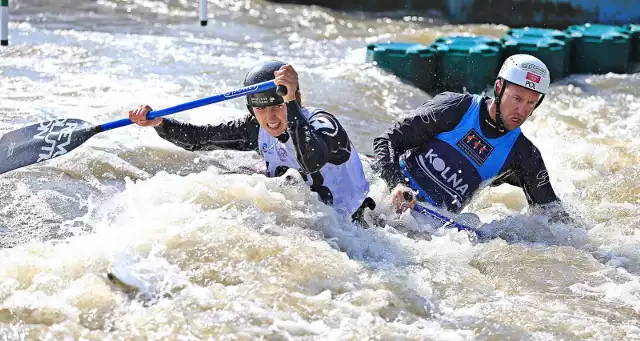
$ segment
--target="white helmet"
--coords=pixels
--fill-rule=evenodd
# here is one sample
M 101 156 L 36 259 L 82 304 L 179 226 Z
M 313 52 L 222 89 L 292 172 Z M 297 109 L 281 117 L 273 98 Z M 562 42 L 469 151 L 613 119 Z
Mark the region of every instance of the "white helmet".
M 517 54 L 509 57 L 503 64 L 498 74 L 498 78 L 501 78 L 507 81 L 535 91 L 545 95 L 548 90 L 550 82 L 550 72 L 544 63 L 534 56 L 526 54 Z

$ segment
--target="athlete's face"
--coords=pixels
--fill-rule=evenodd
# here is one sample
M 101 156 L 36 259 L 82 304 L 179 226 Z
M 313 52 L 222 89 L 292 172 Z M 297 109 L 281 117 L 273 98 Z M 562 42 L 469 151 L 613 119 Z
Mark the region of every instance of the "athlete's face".
M 269 133 L 270 135 L 275 137 L 281 135 L 286 129 L 286 114 L 287 112 L 286 107 L 283 103 L 278 105 L 271 106 L 265 107 L 253 107 L 253 111 L 261 127 Z
M 501 98 L 500 110 L 501 118 L 507 130 L 512 130 L 521 126 L 531 114 L 535 108 L 541 96 L 539 93 L 514 84 L 508 84 Z M 497 86 L 498 94 L 500 91 L 500 87 L 502 84 L 499 80 Z

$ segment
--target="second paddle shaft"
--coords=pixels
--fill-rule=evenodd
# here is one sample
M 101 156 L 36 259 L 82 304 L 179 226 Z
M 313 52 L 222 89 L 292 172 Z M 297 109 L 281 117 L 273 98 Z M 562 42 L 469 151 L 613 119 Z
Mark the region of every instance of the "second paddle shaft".
M 169 115 L 207 105 L 224 101 L 230 99 L 262 92 L 276 88 L 276 83 L 272 80 L 241 88 L 230 92 L 196 100 L 171 107 L 152 111 L 147 114 L 147 119 L 151 119 Z M 105 131 L 129 125 L 133 123 L 129 118 L 126 118 L 111 122 L 100 125 L 102 131 Z M 279 85 L 281 86 L 277 86 L 277 93 L 281 96 L 286 95 L 287 91 L 286 87 Z

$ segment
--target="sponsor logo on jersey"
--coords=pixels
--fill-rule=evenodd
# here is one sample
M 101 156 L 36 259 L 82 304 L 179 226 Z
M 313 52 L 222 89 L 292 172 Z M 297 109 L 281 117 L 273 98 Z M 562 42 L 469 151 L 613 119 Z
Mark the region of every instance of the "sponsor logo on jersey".
M 462 139 L 458 141 L 456 145 L 479 166 L 482 166 L 492 152 L 494 147 L 487 142 L 475 129 L 471 129 Z

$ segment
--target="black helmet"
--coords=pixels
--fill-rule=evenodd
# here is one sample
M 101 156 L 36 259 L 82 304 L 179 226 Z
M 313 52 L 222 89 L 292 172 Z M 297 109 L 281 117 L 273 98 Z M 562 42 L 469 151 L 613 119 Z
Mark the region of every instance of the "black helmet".
M 275 60 L 260 63 L 252 67 L 247 74 L 244 80 L 244 86 L 248 86 L 275 79 L 274 72 L 276 71 L 286 64 L 280 61 Z M 277 94 L 275 89 L 271 89 L 266 91 L 250 95 L 247 96 L 247 105 L 251 111 L 251 107 L 264 107 L 276 105 L 284 103 L 283 97 Z

